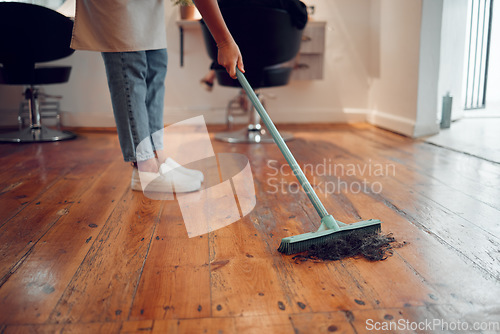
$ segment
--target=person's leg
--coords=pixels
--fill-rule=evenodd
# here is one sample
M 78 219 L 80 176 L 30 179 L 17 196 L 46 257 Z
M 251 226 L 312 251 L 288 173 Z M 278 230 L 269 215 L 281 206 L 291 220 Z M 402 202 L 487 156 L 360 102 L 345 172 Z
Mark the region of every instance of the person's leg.
M 158 160 L 161 164 L 165 161 L 166 157 L 163 152 L 163 129 L 164 125 L 163 120 L 164 108 L 165 80 L 167 69 L 167 64 L 168 58 L 166 49 L 162 49 L 158 50 L 152 50 L 146 51 L 147 62 L 148 66 L 146 81 L 147 86 L 146 105 L 148 113 L 149 123 L 149 130 L 151 135 L 151 139 L 153 143 L 153 148 L 158 156 Z
M 212 91 L 214 85 L 215 77 L 215 70 L 211 69 L 210 69 L 208 73 L 200 80 L 200 84 L 208 91 Z
M 149 118 L 146 105 L 147 85 L 146 80 L 148 67 L 146 54 L 143 50 L 138 52 L 121 52 L 101 53 L 104 61 L 118 134 L 123 157 L 125 161 L 137 161 L 140 169 L 147 171 L 156 172 L 158 168 L 154 154 L 153 147 L 150 139 Z M 141 145 L 140 150 L 136 150 L 143 139 L 147 139 Z
M 146 105 L 148 110 L 149 122 L 149 127 L 154 149 L 157 155 L 159 164 L 163 164 L 159 171 L 165 174 L 174 168 L 181 173 L 197 180 L 204 181 L 204 176 L 202 172 L 185 168 L 171 159 L 167 159 L 168 157 L 163 149 L 163 112 L 164 108 L 165 80 L 168 58 L 166 49 L 146 51 L 148 66 L 148 72 L 146 81 L 148 90 L 146 100 Z

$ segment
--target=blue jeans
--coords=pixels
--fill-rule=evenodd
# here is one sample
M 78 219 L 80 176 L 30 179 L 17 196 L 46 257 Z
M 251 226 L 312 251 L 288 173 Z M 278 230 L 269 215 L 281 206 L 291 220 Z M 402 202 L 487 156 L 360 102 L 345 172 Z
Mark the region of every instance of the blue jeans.
M 163 149 L 162 136 L 151 136 L 156 132 L 163 129 L 163 112 L 165 88 L 164 84 L 167 68 L 167 49 L 129 52 L 106 52 L 102 53 L 106 71 L 113 109 L 121 149 L 125 161 L 144 161 L 155 157 L 154 151 Z M 141 150 L 137 153 L 137 147 L 142 140 L 147 140 L 141 146 Z

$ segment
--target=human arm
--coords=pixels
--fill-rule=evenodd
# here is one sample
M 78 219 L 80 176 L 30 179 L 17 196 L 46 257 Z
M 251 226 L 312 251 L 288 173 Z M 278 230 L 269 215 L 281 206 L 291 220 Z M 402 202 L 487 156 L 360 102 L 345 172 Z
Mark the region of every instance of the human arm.
M 236 66 L 240 71 L 244 72 L 243 61 L 240 51 L 229 31 L 225 23 L 216 0 L 194 0 L 195 4 L 202 16 L 205 23 L 209 29 L 218 47 L 218 63 L 225 68 L 229 74 L 233 79 L 236 78 Z

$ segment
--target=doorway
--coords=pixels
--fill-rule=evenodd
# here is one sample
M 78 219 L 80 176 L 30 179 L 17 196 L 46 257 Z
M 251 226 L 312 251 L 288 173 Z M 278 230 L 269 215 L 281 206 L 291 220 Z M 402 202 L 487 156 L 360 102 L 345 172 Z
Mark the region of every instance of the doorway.
M 441 51 L 439 90 L 439 97 L 443 96 L 449 91 L 453 97 L 452 122 L 450 129 L 441 129 L 439 134 L 426 138 L 427 142 L 457 151 L 476 156 L 495 163 L 500 163 L 500 5 L 492 0 L 444 0 Z M 441 112 L 441 101 L 439 101 L 439 112 Z
M 471 0 L 469 4 L 466 41 L 466 45 L 467 49 L 466 53 L 465 86 L 465 97 L 464 110 L 470 110 L 485 109 L 486 101 L 488 78 L 489 57 L 491 41 L 492 11 L 493 0 Z

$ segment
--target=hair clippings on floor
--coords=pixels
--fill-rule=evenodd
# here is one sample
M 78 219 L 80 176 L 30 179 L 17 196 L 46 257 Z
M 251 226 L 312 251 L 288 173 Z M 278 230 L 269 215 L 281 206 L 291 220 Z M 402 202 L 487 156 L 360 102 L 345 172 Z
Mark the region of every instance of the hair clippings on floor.
M 359 258 L 363 257 L 370 261 L 382 261 L 393 255 L 393 249 L 403 247 L 408 242 L 397 242 L 392 233 L 387 234 L 378 234 L 364 235 L 360 236 L 355 234 L 351 234 L 344 239 L 335 239 L 321 245 L 316 245 L 312 246 L 306 251 L 293 257 L 296 263 L 311 260 L 315 262 L 330 261 L 335 261 L 350 257 Z

